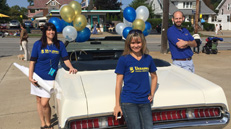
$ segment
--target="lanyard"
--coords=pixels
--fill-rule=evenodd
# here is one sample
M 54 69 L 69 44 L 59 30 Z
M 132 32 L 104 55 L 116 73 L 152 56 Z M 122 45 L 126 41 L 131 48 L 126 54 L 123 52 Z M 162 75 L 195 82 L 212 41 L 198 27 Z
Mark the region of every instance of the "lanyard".
M 52 49 L 51 50 L 50 50 L 48 46 L 50 45 L 47 45 L 48 52 L 50 60 L 50 65 L 52 68 L 52 59 L 51 55 L 52 53 Z M 53 49 L 53 44 L 52 42 L 52 47 Z M 51 52 L 51 53 L 50 54 L 50 52 Z

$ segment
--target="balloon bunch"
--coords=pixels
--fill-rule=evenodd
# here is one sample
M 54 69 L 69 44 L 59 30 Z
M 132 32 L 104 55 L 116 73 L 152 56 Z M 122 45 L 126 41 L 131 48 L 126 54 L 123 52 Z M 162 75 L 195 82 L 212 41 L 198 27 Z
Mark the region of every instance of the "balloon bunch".
M 134 8 L 130 7 L 125 8 L 123 12 L 123 17 L 124 15 L 123 22 L 124 23 L 120 23 L 116 25 L 116 31 L 117 33 L 125 38 L 126 38 L 129 33 L 130 30 L 134 29 L 138 29 L 142 31 L 143 31 L 144 36 L 146 36 L 150 33 L 152 28 L 150 23 L 146 21 L 148 19 L 149 15 L 149 11 L 147 7 L 143 6 L 139 6 L 136 10 Z
M 87 23 L 87 20 L 85 16 L 81 14 L 81 5 L 76 1 L 72 1 L 68 4 L 65 4 L 60 7 L 60 14 L 62 19 L 61 20 L 58 18 L 54 17 L 50 18 L 49 22 L 53 23 L 56 26 L 57 32 L 62 32 L 63 36 L 64 36 L 65 40 L 70 41 L 76 40 L 78 42 L 82 42 L 87 41 L 90 37 L 91 33 L 89 29 L 86 27 Z

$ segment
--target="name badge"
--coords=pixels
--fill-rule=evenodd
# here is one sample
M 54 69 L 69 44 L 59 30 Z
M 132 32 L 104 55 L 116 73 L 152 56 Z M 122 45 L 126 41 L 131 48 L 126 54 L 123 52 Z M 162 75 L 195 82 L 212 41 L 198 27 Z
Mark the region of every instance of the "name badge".
M 57 71 L 55 69 L 51 68 L 48 74 L 48 75 L 53 76 L 55 75 L 53 74 Z

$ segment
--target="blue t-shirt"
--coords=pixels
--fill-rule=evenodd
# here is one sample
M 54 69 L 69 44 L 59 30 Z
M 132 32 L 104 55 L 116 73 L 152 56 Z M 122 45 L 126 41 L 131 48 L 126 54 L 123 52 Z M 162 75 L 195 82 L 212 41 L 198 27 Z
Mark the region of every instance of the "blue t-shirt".
M 64 42 L 59 41 L 60 46 L 59 50 L 55 45 L 47 45 L 47 47 L 42 49 L 41 50 L 42 42 L 39 40 L 34 43 L 31 55 L 31 61 L 36 61 L 34 68 L 34 72 L 39 75 L 42 79 L 47 80 L 54 80 L 55 78 L 55 76 L 58 69 L 58 65 L 60 57 L 64 58 L 63 59 L 63 60 L 67 60 L 68 58 L 68 54 L 63 43 Z M 48 75 L 49 71 L 50 71 L 51 67 L 56 70 L 56 71 L 54 74 L 54 76 Z
M 171 53 L 173 61 L 175 59 L 183 59 L 192 57 L 193 53 L 190 46 L 186 47 L 188 48 L 182 49 L 178 48 L 176 45 L 176 44 L 179 40 L 177 39 L 181 39 L 185 41 L 193 41 L 194 39 L 187 29 L 186 28 L 182 28 L 181 30 L 175 27 L 177 26 L 174 25 L 170 27 L 167 32 L 167 35 L 169 43 L 169 46 Z
M 124 103 L 138 103 L 136 104 L 150 103 L 149 99 L 148 101 L 148 96 L 151 92 L 150 87 L 149 72 L 155 72 L 157 69 L 151 56 L 146 54 L 142 56 L 141 60 L 139 61 L 129 54 L 130 55 L 122 56 L 119 58 L 115 72 L 115 73 L 122 74 L 124 75 L 124 79 L 123 77 L 124 84 L 121 95 L 121 102 Z

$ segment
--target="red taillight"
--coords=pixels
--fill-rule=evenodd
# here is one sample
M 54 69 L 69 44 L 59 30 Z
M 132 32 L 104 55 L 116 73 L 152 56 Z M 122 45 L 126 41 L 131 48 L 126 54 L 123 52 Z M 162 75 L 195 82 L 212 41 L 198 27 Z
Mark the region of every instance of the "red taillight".
M 88 119 L 82 120 L 74 121 L 70 123 L 70 128 L 73 129 L 82 129 L 97 128 L 102 128 L 115 127 L 124 126 L 125 124 L 123 117 L 121 119 L 115 120 L 114 116 L 108 116 L 110 117 L 105 117 L 92 119 Z
M 99 128 L 99 124 L 98 119 L 94 119 L 93 122 L 94 120 L 94 126 L 95 128 Z
M 219 117 L 220 115 L 220 108 L 215 107 L 217 108 L 212 107 L 214 108 L 204 108 L 194 109 L 194 114 L 195 118 L 206 118 Z
M 186 109 L 180 109 L 182 110 L 178 110 L 162 111 L 157 111 L 152 113 L 153 122 L 154 121 L 163 121 L 176 120 L 180 120 L 185 119 L 187 118 L 186 113 Z

